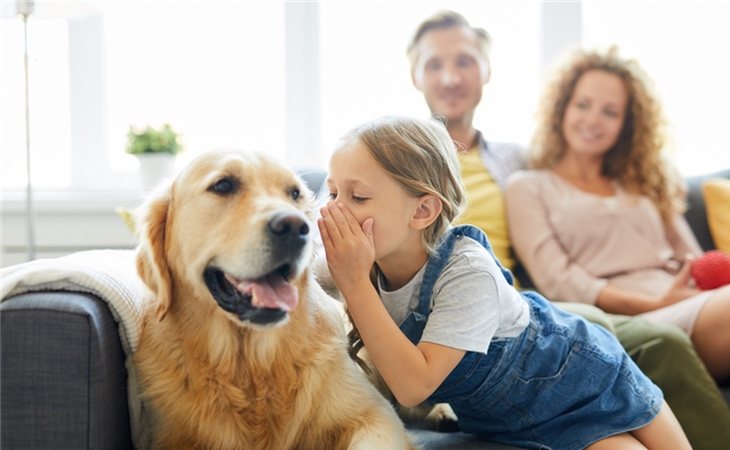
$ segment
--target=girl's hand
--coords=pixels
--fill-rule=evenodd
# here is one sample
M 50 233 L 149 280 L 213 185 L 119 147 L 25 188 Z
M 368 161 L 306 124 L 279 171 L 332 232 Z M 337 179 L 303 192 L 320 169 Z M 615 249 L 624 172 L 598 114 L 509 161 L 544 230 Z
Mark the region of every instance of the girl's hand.
M 322 217 L 317 221 L 326 254 L 327 264 L 334 280 L 338 288 L 347 299 L 349 290 L 364 282 L 369 283 L 369 273 L 374 263 L 375 253 L 372 231 L 373 227 L 373 218 L 368 218 L 363 221 L 362 227 L 348 208 L 340 203 L 328 202 L 320 211 Z
M 699 293 L 701 291 L 692 284 L 691 270 L 693 259 L 694 258 L 688 257 L 677 274 L 676 274 L 673 282 L 668 291 L 658 299 L 659 307 L 665 307 L 686 299 Z

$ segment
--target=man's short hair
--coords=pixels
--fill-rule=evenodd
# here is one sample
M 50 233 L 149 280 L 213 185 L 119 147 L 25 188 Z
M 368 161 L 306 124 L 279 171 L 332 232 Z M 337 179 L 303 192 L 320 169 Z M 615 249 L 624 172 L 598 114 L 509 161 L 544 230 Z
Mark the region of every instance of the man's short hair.
M 419 56 L 418 45 L 424 34 L 432 30 L 456 27 L 465 27 L 471 29 L 475 34 L 477 38 L 477 43 L 481 54 L 488 62 L 491 46 L 491 39 L 487 31 L 483 28 L 471 26 L 464 16 L 456 12 L 448 10 L 443 10 L 437 12 L 422 22 L 417 28 L 407 48 L 407 53 L 412 69 L 416 65 Z

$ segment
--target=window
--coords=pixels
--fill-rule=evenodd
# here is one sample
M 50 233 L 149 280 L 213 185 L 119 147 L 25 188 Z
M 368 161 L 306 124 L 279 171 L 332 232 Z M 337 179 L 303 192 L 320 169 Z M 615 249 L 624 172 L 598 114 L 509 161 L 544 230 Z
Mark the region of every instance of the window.
M 418 22 L 442 7 L 462 12 L 475 25 L 485 27 L 493 37 L 491 78 L 474 124 L 492 139 L 528 143 L 543 79 L 542 60 L 547 49 L 556 49 L 573 39 L 579 41 L 581 31 L 568 32 L 567 39 L 545 30 L 546 9 L 561 29 L 582 30 L 582 42 L 586 47 L 618 43 L 625 55 L 637 57 L 654 79 L 675 132 L 676 160 L 684 175 L 727 167 L 726 152 L 716 130 L 724 129 L 723 118 L 714 105 L 730 104 L 730 63 L 721 57 L 723 43 L 730 41 L 730 29 L 722 21 L 730 15 L 730 6 L 722 2 L 661 2 L 661 20 L 657 20 L 657 2 L 583 2 L 562 4 L 539 2 L 245 2 L 191 0 L 186 1 L 38 2 L 29 22 L 32 181 L 38 189 L 132 191 L 138 188 L 135 159 L 124 153 L 128 126 L 168 122 L 182 134 L 186 158 L 215 147 L 255 148 L 286 158 L 296 166 L 324 166 L 339 137 L 357 124 L 384 114 L 428 115 L 422 95 L 411 86 L 405 47 Z M 25 185 L 25 121 L 24 122 L 23 21 L 4 12 L 0 29 L 0 176 L 3 190 L 20 190 Z
M 283 5 L 277 2 L 107 2 L 104 11 L 106 83 L 108 122 L 108 153 L 115 167 L 134 167 L 123 153 L 128 125 L 162 124 L 168 122 L 181 134 L 186 153 L 193 154 L 222 147 L 260 150 L 282 157 L 284 153 L 284 62 Z
M 730 36 L 727 20 L 730 15 L 730 4 L 723 2 L 644 2 L 583 2 L 583 44 L 589 47 L 604 47 L 614 43 L 619 46 L 622 55 L 636 59 L 654 81 L 656 90 L 663 103 L 673 139 L 673 158 L 682 175 L 707 173 L 729 167 L 730 159 L 726 143 L 720 132 L 728 127 L 724 107 L 730 103 L 730 89 L 727 81 L 730 77 L 730 61 L 725 56 Z
M 129 190 L 137 187 L 136 160 L 123 152 L 128 126 L 169 123 L 182 134 L 187 157 L 215 147 L 254 148 L 285 157 L 297 165 L 323 166 L 338 137 L 358 123 L 385 114 L 426 115 L 425 103 L 411 84 L 405 46 L 418 22 L 440 8 L 454 8 L 494 35 L 493 73 L 484 95 L 489 106 L 480 109 L 475 123 L 493 139 L 528 141 L 532 112 L 539 85 L 539 2 L 497 3 L 458 2 L 454 3 L 364 2 L 300 4 L 281 2 L 174 2 L 155 0 L 145 2 L 89 2 L 85 10 L 55 4 L 52 21 L 42 19 L 50 6 L 39 2 L 31 19 L 31 73 L 33 181 L 36 188 L 61 188 L 67 190 Z M 22 55 L 22 21 L 5 17 L 3 24 L 3 67 L 2 95 L 12 97 L 0 107 L 6 125 L 0 138 L 3 158 L 13 162 L 3 165 L 3 188 L 21 188 L 25 181 L 23 102 Z
M 187 158 L 206 150 L 223 147 L 257 149 L 282 157 L 285 143 L 284 34 L 284 4 L 280 2 L 169 1 L 155 0 L 140 2 L 95 2 L 80 14 L 74 4 L 56 5 L 38 2 L 29 23 L 32 173 L 35 188 L 62 188 L 66 190 L 137 189 L 136 159 L 124 153 L 128 126 L 169 123 L 181 134 Z M 19 189 L 26 184 L 23 49 L 23 22 L 18 18 L 3 16 L 1 31 L 0 114 L 2 125 L 0 136 L 2 189 Z M 43 19 L 52 7 L 55 20 Z
M 29 91 L 32 168 L 33 183 L 38 186 L 49 187 L 63 187 L 69 185 L 71 176 L 71 148 L 70 133 L 67 22 L 58 19 L 36 20 L 31 18 L 28 23 L 29 71 L 29 84 L 33 87 Z M 2 65 L 0 72 L 0 176 L 3 189 L 24 186 L 26 182 L 26 149 L 24 45 L 24 26 L 21 19 L 13 20 L 3 20 L 0 29 L 0 58 Z

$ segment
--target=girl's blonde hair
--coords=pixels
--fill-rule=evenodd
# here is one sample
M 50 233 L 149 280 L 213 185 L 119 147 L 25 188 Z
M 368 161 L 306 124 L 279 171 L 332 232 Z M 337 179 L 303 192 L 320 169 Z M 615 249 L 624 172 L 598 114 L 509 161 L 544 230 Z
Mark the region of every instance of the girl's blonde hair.
M 422 234 L 423 243 L 429 254 L 435 249 L 441 236 L 454 219 L 462 212 L 465 206 L 465 191 L 461 180 L 455 145 L 442 122 L 402 117 L 386 116 L 364 124 L 349 131 L 342 139 L 339 147 L 358 141 L 364 144 L 378 164 L 387 172 L 408 192 L 415 197 L 430 194 L 440 199 L 442 204 L 442 210 L 439 216 Z M 349 354 L 367 374 L 372 374 L 371 368 L 358 355 L 363 343 L 358 330 L 347 310 L 350 323 L 354 325 L 348 334 Z M 371 271 L 371 278 L 375 278 L 375 272 Z
M 565 154 L 567 144 L 562 131 L 562 121 L 578 80 L 588 71 L 597 70 L 613 74 L 621 79 L 628 93 L 628 99 L 624 121 L 617 142 L 604 156 L 602 166 L 602 175 L 618 181 L 627 191 L 647 196 L 657 207 L 664 221 L 668 221 L 673 214 L 684 209 L 683 193 L 684 189 L 675 173 L 666 165 L 662 154 L 666 140 L 666 126 L 661 105 L 653 90 L 653 84 L 637 62 L 619 57 L 617 47 L 612 47 L 605 51 L 576 50 L 556 73 L 554 78 L 548 85 L 542 98 L 537 115 L 537 130 L 534 136 L 530 162 L 533 168 L 544 169 L 553 167 Z
M 436 220 L 423 231 L 423 243 L 429 252 L 434 250 L 442 234 L 457 216 L 461 214 L 465 206 L 464 188 L 461 180 L 455 145 L 443 124 L 432 119 L 426 120 L 402 117 L 386 116 L 357 127 L 346 134 L 342 139 L 341 146 L 357 140 L 366 146 L 373 157 L 383 169 L 387 172 L 408 192 L 415 197 L 429 194 L 441 199 L 442 211 Z

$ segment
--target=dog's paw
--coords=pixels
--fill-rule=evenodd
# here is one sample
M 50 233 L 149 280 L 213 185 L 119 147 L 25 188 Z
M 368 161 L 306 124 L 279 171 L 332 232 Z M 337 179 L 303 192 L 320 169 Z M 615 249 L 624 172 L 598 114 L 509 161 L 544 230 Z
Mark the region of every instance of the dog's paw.
M 397 405 L 396 409 L 399 416 L 404 422 L 413 425 L 418 428 L 444 432 L 450 432 L 459 431 L 458 422 L 458 418 L 450 406 L 446 403 L 432 404 L 425 402 L 421 404 L 413 407 L 405 407 L 401 405 Z
M 452 432 L 459 431 L 458 422 L 458 417 L 448 403 L 439 403 L 434 405 L 430 412 L 426 416 L 426 421 L 433 426 L 436 431 L 447 432 Z

